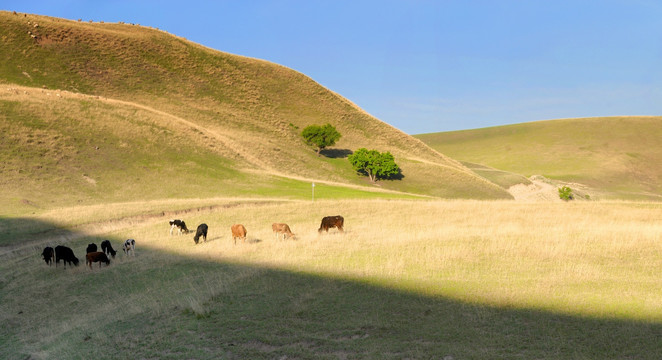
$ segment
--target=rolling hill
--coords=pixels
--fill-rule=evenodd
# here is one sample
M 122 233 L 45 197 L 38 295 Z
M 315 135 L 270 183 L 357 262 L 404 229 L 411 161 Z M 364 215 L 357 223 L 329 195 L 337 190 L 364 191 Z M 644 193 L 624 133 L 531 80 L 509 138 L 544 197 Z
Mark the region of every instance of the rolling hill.
M 605 198 L 662 200 L 662 149 L 659 145 L 659 140 L 662 136 L 662 117 L 632 116 L 551 120 L 471 130 L 415 135 L 433 148 L 458 160 L 481 164 L 498 169 L 527 176 L 542 175 L 548 178 L 587 185 L 593 193 Z
M 50 207 L 64 204 L 163 198 L 245 195 L 309 196 L 310 181 L 326 182 L 335 186 L 351 186 L 357 193 L 379 189 L 439 197 L 490 199 L 511 197 L 505 190 L 414 138 L 371 116 L 343 97 L 323 87 L 305 75 L 270 62 L 220 52 L 153 28 L 123 23 L 91 23 L 2 11 L 0 17 L 0 127 L 7 136 L 0 145 L 3 179 L 0 194 L 7 202 L 4 207 Z M 402 180 L 382 181 L 377 188 L 355 174 L 346 160 L 347 155 L 361 146 L 391 152 L 404 172 Z M 303 143 L 299 134 L 307 125 L 332 123 L 344 136 L 320 158 Z

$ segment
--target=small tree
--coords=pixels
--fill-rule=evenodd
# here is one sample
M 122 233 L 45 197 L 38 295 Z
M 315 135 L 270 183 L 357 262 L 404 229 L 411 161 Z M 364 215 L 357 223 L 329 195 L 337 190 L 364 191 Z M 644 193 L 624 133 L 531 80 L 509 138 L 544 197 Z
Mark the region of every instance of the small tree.
M 319 156 L 322 149 L 334 145 L 337 140 L 340 139 L 341 135 L 332 125 L 328 124 L 323 126 L 315 125 L 311 125 L 305 128 L 302 132 L 302 136 L 307 144 L 313 146 L 317 148 L 317 155 Z
M 348 159 L 356 171 L 369 177 L 370 181 L 374 182 L 378 179 L 388 178 L 397 174 L 401 171 L 399 168 L 390 152 L 381 153 L 376 150 L 368 150 L 365 148 L 361 148 L 348 157 Z
M 573 194 L 572 193 L 572 189 L 567 186 L 562 186 L 564 187 L 558 188 L 559 198 L 565 201 L 573 200 L 574 198 Z

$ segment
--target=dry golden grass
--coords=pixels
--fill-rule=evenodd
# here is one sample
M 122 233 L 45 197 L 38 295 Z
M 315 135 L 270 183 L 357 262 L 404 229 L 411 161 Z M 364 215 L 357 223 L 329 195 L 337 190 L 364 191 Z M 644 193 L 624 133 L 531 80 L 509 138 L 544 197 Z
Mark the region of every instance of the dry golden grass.
M 191 236 L 169 237 L 165 218 L 155 218 L 131 231 L 132 236 L 139 240 L 139 247 L 206 260 L 248 264 L 371 282 L 385 286 L 476 303 L 499 306 L 538 309 L 583 316 L 662 321 L 662 302 L 656 296 L 662 288 L 662 283 L 656 274 L 662 267 L 661 223 L 662 208 L 659 204 L 615 203 L 532 203 L 457 201 L 331 201 L 327 202 L 248 203 L 188 216 L 186 220 L 192 230 L 203 221 L 210 226 L 208 242 L 194 247 Z M 337 214 L 345 216 L 346 231 L 343 235 L 332 229 L 329 234 L 317 235 L 320 217 Z M 297 240 L 277 241 L 271 231 L 271 222 L 286 222 L 297 236 Z M 241 222 L 248 230 L 248 242 L 234 246 L 231 240 L 230 225 Z M 126 234 L 125 228 L 110 235 Z
M 87 243 L 109 238 L 117 249 L 125 238 L 137 239 L 136 258 L 119 254 L 109 267 L 48 268 L 38 256 L 43 243 L 31 247 L 16 243 L 20 250 L 0 253 L 1 317 L 15 326 L 4 330 L 6 348 L 41 359 L 55 355 L 74 358 L 94 344 L 123 349 L 118 354 L 139 352 L 145 356 L 169 356 L 158 349 L 178 348 L 181 356 L 209 358 L 228 350 L 249 356 L 296 355 L 306 358 L 321 351 L 347 351 L 367 358 L 372 348 L 395 344 L 395 350 L 412 341 L 406 335 L 424 324 L 426 331 L 440 331 L 425 338 L 453 345 L 454 354 L 472 354 L 469 358 L 506 358 L 519 355 L 536 358 L 572 358 L 578 348 L 583 356 L 609 357 L 618 354 L 638 354 L 640 358 L 654 358 L 652 345 L 633 346 L 627 337 L 650 336 L 662 322 L 662 282 L 658 275 L 662 267 L 662 205 L 655 203 L 606 202 L 559 203 L 518 203 L 510 201 L 427 201 L 379 200 L 314 202 L 222 198 L 205 200 L 173 200 L 65 208 L 44 213 L 40 220 L 82 225 L 74 227 L 79 236 L 60 239 L 81 258 Z M 153 214 L 154 209 L 178 209 L 189 204 L 196 206 L 195 211 L 179 213 L 193 231 L 199 223 L 209 224 L 208 242 L 194 245 L 193 234 L 169 236 L 169 214 Z M 345 232 L 316 233 L 322 216 L 339 214 L 345 216 Z M 472 337 L 477 328 L 497 337 L 490 351 L 474 349 Z M 337 333 L 353 335 L 361 334 L 355 348 L 318 340 Z M 277 241 L 271 229 L 272 222 L 287 222 L 298 239 Z M 248 230 L 248 241 L 233 245 L 229 226 L 242 222 Z M 214 355 L 197 353 L 206 341 L 189 339 L 187 333 L 202 337 L 226 339 L 211 347 Z M 382 309 L 373 316 L 359 316 L 367 325 L 352 320 L 352 307 Z M 142 350 L 123 344 L 124 337 L 144 333 Z M 321 333 L 308 327 L 324 316 L 337 319 L 336 310 L 347 316 L 325 323 Z M 274 332 L 262 326 L 274 318 L 293 327 Z M 431 355 L 436 347 L 423 346 L 405 352 L 416 357 Z M 549 347 L 562 346 L 568 340 L 580 347 L 549 354 Z M 599 332 L 603 328 L 618 332 L 618 343 L 603 351 L 614 335 Z M 437 329 L 434 324 L 448 317 L 463 319 L 459 325 L 445 319 L 446 327 Z M 378 304 L 382 299 L 399 308 L 393 314 Z M 183 338 L 200 344 L 182 351 Z M 40 308 L 47 308 L 53 316 L 44 321 Z M 257 341 L 267 345 L 256 352 L 251 346 Z M 172 326 L 194 330 L 173 333 Z M 419 314 L 433 309 L 429 321 Z M 554 336 L 556 329 L 563 332 L 560 341 Z M 280 335 L 256 338 L 256 333 Z M 460 331 L 456 340 L 450 326 Z M 296 346 L 304 341 L 309 351 Z M 346 289 L 347 282 L 360 285 Z

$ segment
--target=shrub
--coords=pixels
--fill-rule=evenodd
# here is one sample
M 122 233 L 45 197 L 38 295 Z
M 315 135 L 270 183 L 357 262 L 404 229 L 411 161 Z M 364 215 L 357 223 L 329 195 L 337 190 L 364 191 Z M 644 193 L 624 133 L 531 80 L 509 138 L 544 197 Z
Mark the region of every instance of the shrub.
M 558 188 L 558 190 L 560 199 L 564 200 L 565 201 L 573 200 L 574 198 L 572 193 L 572 189 L 567 186 L 562 186 L 564 187 Z

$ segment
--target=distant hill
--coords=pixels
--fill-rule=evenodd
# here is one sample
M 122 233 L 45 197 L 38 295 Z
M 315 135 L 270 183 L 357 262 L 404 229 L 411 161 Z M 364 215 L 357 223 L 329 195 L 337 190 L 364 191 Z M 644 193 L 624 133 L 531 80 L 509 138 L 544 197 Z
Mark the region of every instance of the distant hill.
M 347 155 L 360 146 L 392 152 L 403 171 L 402 180 L 380 182 L 378 188 L 440 197 L 490 199 L 511 197 L 505 190 L 414 138 L 371 116 L 340 95 L 328 90 L 304 75 L 277 64 L 216 51 L 156 29 L 121 23 L 93 23 L 0 11 L 0 125 L 7 140 L 0 143 L 1 169 L 3 174 L 1 196 L 16 204 L 34 203 L 40 206 L 54 206 L 63 202 L 87 202 L 196 196 L 263 194 L 289 196 L 311 180 L 326 181 L 369 189 L 375 187 L 356 175 L 346 160 Z M 344 136 L 320 158 L 301 141 L 300 132 L 306 125 L 332 123 Z
M 650 117 L 634 116 L 551 120 L 472 130 L 425 134 L 414 136 L 438 151 L 459 160 L 486 165 L 498 169 L 527 176 L 542 175 L 548 178 L 585 184 L 606 198 L 662 200 L 662 147 L 659 142 L 662 137 L 662 117 Z

